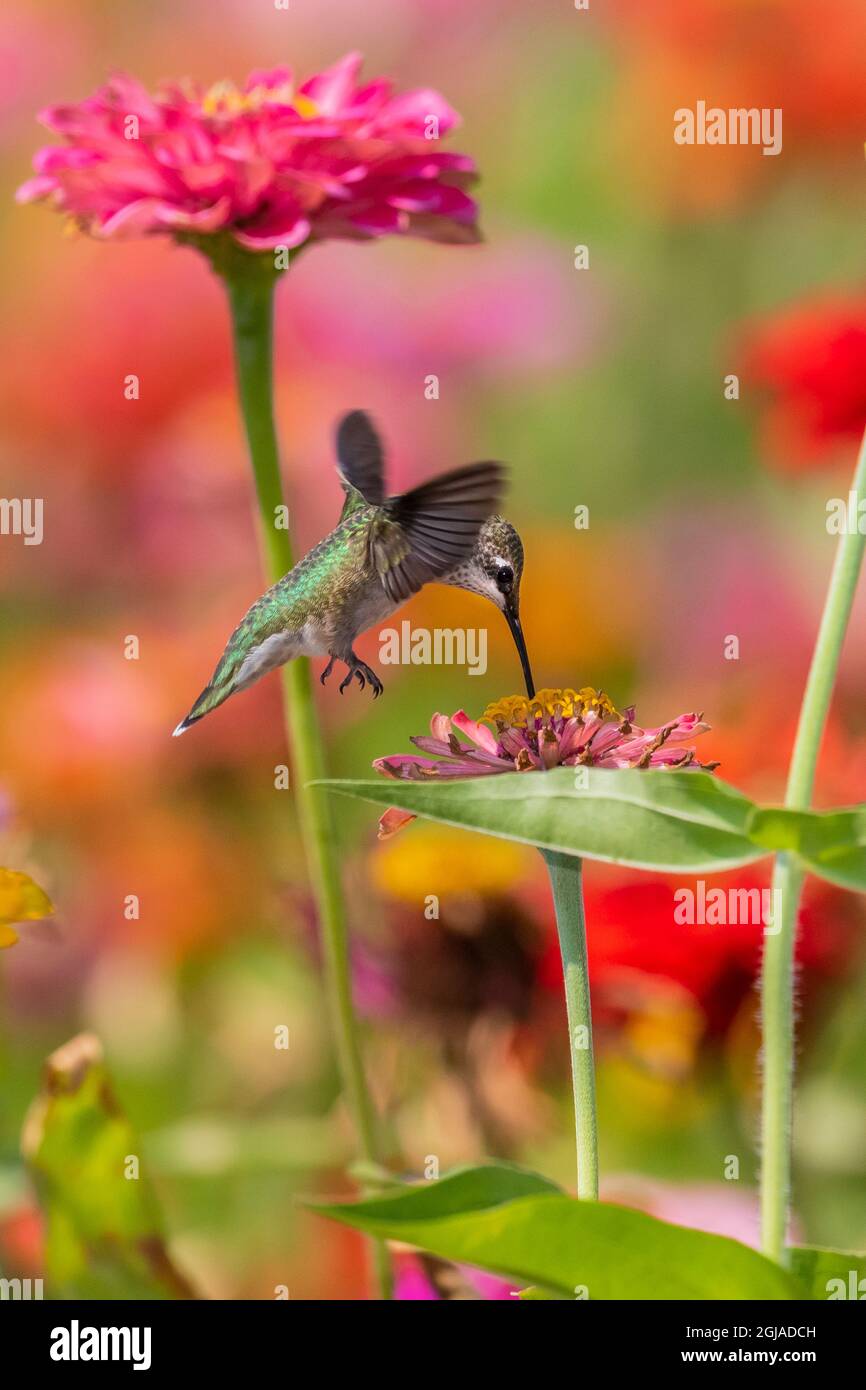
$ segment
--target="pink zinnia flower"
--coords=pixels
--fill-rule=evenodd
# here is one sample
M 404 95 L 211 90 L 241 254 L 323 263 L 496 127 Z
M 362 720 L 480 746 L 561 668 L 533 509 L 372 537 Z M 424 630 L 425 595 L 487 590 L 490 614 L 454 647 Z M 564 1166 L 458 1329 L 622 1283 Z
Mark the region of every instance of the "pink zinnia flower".
M 168 84 L 152 97 L 136 79 L 120 74 L 92 96 L 74 105 L 50 107 L 39 115 L 43 124 L 66 140 L 66 145 L 42 148 L 35 157 L 36 176 L 17 191 L 19 202 L 48 197 L 87 231 L 104 238 L 160 233 L 193 236 L 227 233 L 240 247 L 256 252 L 330 237 L 368 238 L 397 233 L 453 242 L 477 241 L 476 205 L 464 190 L 476 174 L 469 157 L 437 150 L 438 141 L 459 119 L 439 93 L 425 88 L 396 96 L 385 79 L 358 85 L 361 56 L 354 52 L 297 87 L 288 68 L 252 72 L 242 89 L 223 81 L 204 91 L 192 82 Z
M 634 725 L 634 707 L 618 713 L 607 695 L 588 686 L 577 692 L 571 689 L 542 689 L 531 699 L 521 696 L 507 697 L 488 706 L 480 722 L 474 721 L 462 710 L 450 717 L 437 713 L 431 718 L 431 736 L 415 736 L 410 741 L 423 752 L 437 756 L 398 755 L 376 759 L 373 765 L 381 773 L 399 780 L 454 779 L 543 770 L 559 766 L 590 766 L 606 768 L 684 768 L 694 766 L 712 770 L 717 764 L 697 764 L 693 747 L 684 746 L 709 729 L 698 714 L 684 714 L 657 728 L 644 729 Z M 379 837 L 387 838 L 415 816 L 392 807 L 379 820 Z M 471 741 L 462 743 L 458 733 Z

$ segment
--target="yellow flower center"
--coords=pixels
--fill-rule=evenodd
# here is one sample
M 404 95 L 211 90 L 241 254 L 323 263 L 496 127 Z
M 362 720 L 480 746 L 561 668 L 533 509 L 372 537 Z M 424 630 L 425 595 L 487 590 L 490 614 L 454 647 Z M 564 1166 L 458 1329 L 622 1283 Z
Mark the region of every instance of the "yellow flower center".
M 229 117 L 257 111 L 269 103 L 291 104 L 304 121 L 319 115 L 319 109 L 315 101 L 303 94 L 294 95 L 290 84 L 286 83 L 278 87 L 257 86 L 248 92 L 242 92 L 231 80 L 223 80 L 213 84 L 204 95 L 200 106 L 204 115 L 214 117 Z
M 524 696 L 508 696 L 488 705 L 481 717 L 483 721 L 505 726 L 524 727 L 537 717 L 584 717 L 592 711 L 603 717 L 621 717 L 606 692 L 586 686 L 579 691 L 570 688 L 539 690 L 532 699 Z

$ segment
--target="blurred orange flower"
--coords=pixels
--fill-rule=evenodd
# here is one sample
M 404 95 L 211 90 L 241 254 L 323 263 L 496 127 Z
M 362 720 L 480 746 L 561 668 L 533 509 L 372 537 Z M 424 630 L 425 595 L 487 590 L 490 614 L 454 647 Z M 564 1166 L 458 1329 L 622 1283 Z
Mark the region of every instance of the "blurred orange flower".
M 659 198 L 684 211 L 718 212 L 790 168 L 791 159 L 817 161 L 824 171 L 835 163 L 859 172 L 866 115 L 862 55 L 866 49 L 866 9 L 859 0 L 824 0 L 818 10 L 812 0 L 619 0 L 608 20 L 613 38 L 626 53 L 618 104 L 620 144 L 626 149 L 634 176 L 649 185 Z M 680 108 L 694 108 L 699 100 L 709 107 L 782 109 L 784 159 L 766 159 L 754 145 L 678 146 L 673 141 L 673 113 Z

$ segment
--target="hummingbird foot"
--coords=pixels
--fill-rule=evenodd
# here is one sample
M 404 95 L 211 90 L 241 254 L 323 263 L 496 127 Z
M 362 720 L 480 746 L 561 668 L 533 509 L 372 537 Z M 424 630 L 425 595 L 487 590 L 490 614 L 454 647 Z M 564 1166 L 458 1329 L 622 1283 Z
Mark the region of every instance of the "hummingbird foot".
M 324 686 L 333 669 L 336 658 L 332 655 L 326 667 L 322 672 L 320 676 L 320 683 Z
M 340 694 L 351 685 L 353 678 L 357 678 L 362 690 L 369 682 L 375 699 L 383 692 L 383 684 L 370 666 L 360 660 L 355 653 L 350 651 L 346 663 L 348 671 L 346 676 L 339 686 Z

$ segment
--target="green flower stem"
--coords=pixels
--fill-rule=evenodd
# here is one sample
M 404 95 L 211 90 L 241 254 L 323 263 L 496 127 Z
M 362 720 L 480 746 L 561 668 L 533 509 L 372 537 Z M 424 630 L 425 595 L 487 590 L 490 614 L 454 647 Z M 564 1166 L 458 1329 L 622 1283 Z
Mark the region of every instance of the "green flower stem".
M 598 1143 L 591 1010 L 582 879 L 582 861 L 579 857 L 550 851 L 542 851 L 547 867 L 552 891 L 563 966 L 573 1086 L 577 1164 L 577 1196 L 583 1199 L 598 1199 Z
M 773 901 L 781 907 L 767 935 L 762 970 L 763 1093 L 762 1112 L 761 1234 L 763 1252 L 778 1262 L 787 1263 L 785 1244 L 791 1185 L 791 1151 L 794 1057 L 794 956 L 797 922 L 804 872 L 795 857 L 780 852 L 774 866 Z M 856 524 L 840 538 L 806 686 L 789 769 L 785 805 L 794 810 L 807 810 L 811 802 L 817 762 L 841 653 L 863 559 L 866 535 L 861 534 Z M 866 498 L 866 438 L 864 434 L 851 488 L 858 498 Z
M 319 918 L 325 965 L 325 982 L 343 1089 L 353 1118 L 363 1159 L 371 1167 L 380 1163 L 377 1120 L 365 1076 L 352 994 L 346 910 L 342 889 L 338 845 L 326 792 L 309 784 L 326 776 L 324 749 L 313 696 L 309 660 L 300 657 L 283 668 L 283 700 L 286 731 L 291 752 L 298 821 Z M 223 273 L 230 301 L 239 393 L 255 483 L 266 572 L 271 583 L 281 578 L 294 564 L 289 530 L 276 524 L 284 504 L 273 412 L 272 368 L 273 356 L 273 301 L 277 275 L 258 257 L 235 263 Z M 377 1279 L 382 1297 L 390 1297 L 392 1277 L 387 1250 L 380 1241 L 374 1247 Z

